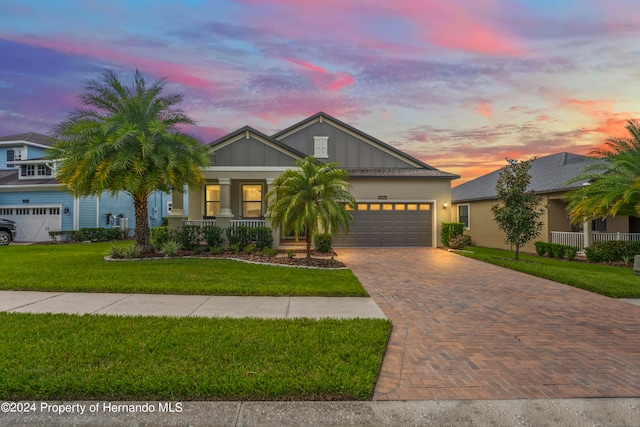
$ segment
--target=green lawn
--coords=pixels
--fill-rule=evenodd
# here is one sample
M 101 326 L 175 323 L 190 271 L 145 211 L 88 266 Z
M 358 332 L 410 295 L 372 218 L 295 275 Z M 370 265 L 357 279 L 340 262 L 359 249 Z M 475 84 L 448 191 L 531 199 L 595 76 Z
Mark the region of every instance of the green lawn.
M 520 261 L 514 261 L 512 252 L 502 250 L 476 247 L 469 247 L 464 251 L 457 251 L 458 254 L 540 277 L 587 290 L 607 296 L 618 298 L 640 298 L 640 276 L 635 276 L 633 270 L 629 268 L 586 263 L 586 262 L 559 260 L 525 254 L 520 254 Z
M 317 270 L 258 265 L 222 259 L 172 259 L 153 261 L 125 262 L 105 262 L 103 258 L 108 250 L 110 243 L 10 246 L 0 247 L 0 256 L 4 267 L 0 279 L 0 289 L 5 290 L 148 293 L 222 295 L 315 296 L 369 296 L 350 270 Z
M 365 400 L 371 398 L 391 330 L 391 322 L 379 319 L 323 320 L 298 319 L 292 320 L 126 317 L 88 315 L 0 313 L 0 400 L 278 400 Z

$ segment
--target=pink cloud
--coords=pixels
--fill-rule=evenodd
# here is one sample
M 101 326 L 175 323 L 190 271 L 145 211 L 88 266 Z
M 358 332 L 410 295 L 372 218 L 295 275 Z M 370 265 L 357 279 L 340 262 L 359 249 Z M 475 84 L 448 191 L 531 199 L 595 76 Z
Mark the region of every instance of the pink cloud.
M 491 118 L 492 113 L 493 109 L 491 104 L 484 102 L 483 102 L 478 105 L 477 110 L 479 113 L 488 118 Z
M 306 77 L 310 79 L 317 88 L 333 91 L 338 91 L 345 87 L 352 85 L 356 81 L 353 77 L 345 73 L 339 72 L 335 73 L 331 73 L 319 66 L 309 63 L 293 59 L 284 59 L 287 61 L 297 65 L 303 68 L 302 72 Z
M 91 44 L 85 41 L 81 44 L 68 41 L 64 39 L 48 38 L 33 36 L 8 38 L 13 41 L 69 54 L 109 60 L 121 66 L 128 68 L 137 68 L 146 73 L 151 73 L 157 76 L 170 76 L 170 81 L 183 84 L 187 86 L 216 92 L 217 86 L 211 81 L 197 76 L 197 71 L 203 74 L 204 70 L 197 70 L 193 67 L 188 67 L 178 64 L 158 60 L 137 55 L 131 55 L 97 44 Z
M 514 36 L 498 28 L 505 4 L 498 0 L 431 0 L 409 1 L 367 0 L 356 2 L 337 0 L 321 0 L 313 2 L 294 0 L 271 0 L 267 9 L 261 0 L 239 0 L 243 3 L 251 5 L 251 14 L 257 24 L 287 37 L 299 39 L 310 33 L 321 35 L 328 31 L 343 43 L 376 49 L 396 54 L 427 49 L 433 45 L 443 48 L 490 55 L 521 55 L 527 51 Z M 388 42 L 372 23 L 381 18 L 395 18 L 405 22 L 404 28 L 408 34 L 413 33 L 415 37 L 408 36 L 409 43 L 396 44 Z M 264 14 L 277 15 L 278 22 L 295 22 L 296 25 L 276 25 L 266 18 Z M 274 4 L 280 7 L 271 8 Z

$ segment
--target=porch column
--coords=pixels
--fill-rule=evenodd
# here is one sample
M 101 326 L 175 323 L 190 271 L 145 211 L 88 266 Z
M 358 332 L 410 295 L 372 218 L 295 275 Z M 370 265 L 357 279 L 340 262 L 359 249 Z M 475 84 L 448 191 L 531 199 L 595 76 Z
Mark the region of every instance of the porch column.
M 272 227 L 270 217 L 266 213 L 265 209 L 265 226 L 272 228 L 273 247 L 278 248 L 280 241 L 280 229 L 276 229 Z M 267 188 L 267 192 L 272 191 L 274 178 L 267 178 L 266 180 Z M 268 207 L 269 201 L 265 199 L 267 207 Z
M 591 246 L 592 242 L 591 220 L 590 220 L 583 222 L 583 235 L 584 233 L 583 249 Z
M 220 213 L 216 217 L 216 225 L 217 225 L 223 228 L 227 228 L 231 225 L 231 221 L 234 216 L 231 207 L 231 178 L 219 178 L 218 180 L 220 187 Z
M 172 207 L 171 211 L 168 216 L 168 227 L 171 229 L 175 229 L 182 226 L 183 221 L 187 219 L 187 218 L 184 214 L 183 192 L 175 190 L 172 193 Z

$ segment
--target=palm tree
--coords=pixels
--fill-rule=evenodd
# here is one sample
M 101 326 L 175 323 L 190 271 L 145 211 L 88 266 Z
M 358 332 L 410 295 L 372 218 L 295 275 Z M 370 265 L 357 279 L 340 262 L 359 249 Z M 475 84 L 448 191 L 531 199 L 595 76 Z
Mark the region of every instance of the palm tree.
M 80 99 L 84 108 L 78 108 L 69 113 L 66 119 L 54 128 L 53 134 L 58 140 L 50 157 L 58 162 L 57 179 L 77 196 L 99 195 L 106 191 L 114 196 L 123 191 L 132 197 L 135 210 L 135 241 L 145 251 L 150 251 L 147 198 L 155 191 L 184 191 L 185 186 L 198 186 L 203 180 L 201 168 L 209 162 L 208 149 L 202 146 L 196 138 L 180 130 L 178 126 L 194 124 L 193 120 L 175 106 L 184 98 L 179 94 L 163 95 L 166 77 L 148 84 L 137 69 L 131 85 L 124 85 L 113 71 L 105 70 L 99 80 L 88 80 L 84 84 Z
M 273 187 L 266 195 L 266 199 L 274 198 L 268 207 L 267 214 L 271 216 L 271 221 L 274 226 L 280 226 L 285 234 L 294 232 L 298 235 L 306 233 L 306 257 L 310 258 L 312 238 L 321 228 L 327 232 L 336 233 L 340 224 L 347 230 L 352 217 L 346 206 L 355 207 L 355 200 L 349 191 L 350 185 L 347 181 L 348 175 L 345 170 L 337 168 L 337 163 L 322 164 L 317 162 L 314 157 L 308 156 L 304 160 L 296 161 L 295 165 L 299 168 L 285 171 L 273 181 Z
M 640 216 L 640 125 L 637 121 L 629 120 L 625 127 L 630 134 L 631 138 L 612 138 L 608 140 L 603 148 L 596 149 L 590 152 L 598 158 L 593 164 L 586 167 L 581 175 L 573 179 L 569 183 L 586 181 L 585 185 L 567 193 L 568 208 L 571 220 L 575 223 L 594 218 L 604 218 L 608 216 L 625 215 Z

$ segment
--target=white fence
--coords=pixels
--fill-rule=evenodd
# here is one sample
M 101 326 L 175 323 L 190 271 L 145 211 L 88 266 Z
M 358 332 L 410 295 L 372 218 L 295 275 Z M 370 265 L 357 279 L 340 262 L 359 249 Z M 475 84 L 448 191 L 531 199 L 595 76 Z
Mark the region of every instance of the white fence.
M 584 233 L 580 232 L 562 232 L 552 231 L 551 233 L 552 243 L 574 246 L 578 247 L 580 252 L 584 251 Z M 591 233 L 592 242 L 615 241 L 640 241 L 640 233 L 622 233 L 618 232 L 614 233 L 596 232 Z
M 232 227 L 234 228 L 239 226 L 256 227 L 262 227 L 266 225 L 266 221 L 264 220 L 231 220 L 230 222 Z
M 183 221 L 183 225 L 208 226 L 214 226 L 216 225 L 216 221 L 215 219 L 211 219 L 209 220 L 185 220 Z

